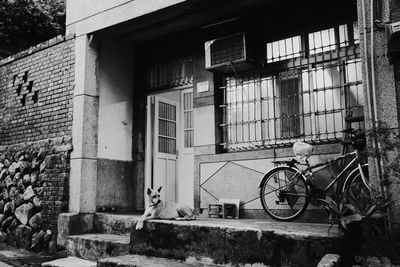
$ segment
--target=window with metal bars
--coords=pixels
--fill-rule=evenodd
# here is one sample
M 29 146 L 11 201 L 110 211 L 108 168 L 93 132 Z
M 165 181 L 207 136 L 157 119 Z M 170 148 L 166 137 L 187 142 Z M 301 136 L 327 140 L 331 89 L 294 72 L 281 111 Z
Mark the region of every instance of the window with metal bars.
M 341 139 L 344 125 L 344 120 L 349 111 L 355 116 L 363 114 L 363 95 L 358 31 L 355 23 L 349 23 L 317 31 L 305 33 L 265 43 L 265 68 L 224 77 L 225 84 L 221 88 L 224 93 L 224 103 L 220 106 L 223 110 L 224 120 L 222 124 L 224 136 L 224 146 L 228 151 L 247 150 L 283 145 L 300 140 L 311 142 L 327 142 Z M 363 124 L 359 123 L 358 127 L 363 128 Z

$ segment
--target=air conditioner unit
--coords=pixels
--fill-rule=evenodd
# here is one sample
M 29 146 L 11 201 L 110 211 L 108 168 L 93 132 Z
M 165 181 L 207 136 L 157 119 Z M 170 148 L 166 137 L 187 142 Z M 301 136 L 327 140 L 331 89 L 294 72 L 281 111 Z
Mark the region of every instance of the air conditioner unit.
M 392 63 L 396 62 L 400 62 L 400 22 L 397 22 L 386 25 L 387 43 L 387 54 L 390 62 Z
M 219 38 L 205 42 L 205 69 L 211 71 L 217 71 L 225 73 L 230 73 L 244 70 L 251 69 L 257 66 L 257 59 L 256 54 L 257 48 L 254 41 L 248 37 L 244 32 L 235 34 Z

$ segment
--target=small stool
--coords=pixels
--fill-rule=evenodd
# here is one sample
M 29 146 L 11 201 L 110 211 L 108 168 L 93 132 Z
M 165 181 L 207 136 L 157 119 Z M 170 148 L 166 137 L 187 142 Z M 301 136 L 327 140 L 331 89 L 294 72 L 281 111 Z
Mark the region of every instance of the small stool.
M 215 217 L 219 218 L 222 217 L 223 211 L 223 207 L 222 203 L 211 203 L 213 204 L 209 204 L 209 211 L 208 213 L 209 217 Z
M 231 218 L 235 218 L 236 210 L 236 205 L 232 203 L 223 203 L 223 217 L 224 219 L 228 217 Z
M 236 218 L 236 205 L 232 203 L 213 203 L 209 204 L 209 217 L 214 217 L 226 219 L 228 217 L 232 218 Z

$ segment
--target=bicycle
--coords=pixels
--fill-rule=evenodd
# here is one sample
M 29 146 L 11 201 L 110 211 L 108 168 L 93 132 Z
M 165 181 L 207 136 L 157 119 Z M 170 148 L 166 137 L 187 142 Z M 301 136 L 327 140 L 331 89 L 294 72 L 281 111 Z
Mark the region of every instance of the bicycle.
M 351 132 L 355 137 L 351 142 L 354 148 L 354 151 L 323 163 L 311 165 L 308 160 L 311 154 L 310 145 L 300 142 L 303 145 L 309 146 L 306 152 L 300 152 L 297 156 L 304 157 L 304 163 L 298 161 L 294 158 L 286 161 L 273 161 L 277 164 L 286 166 L 279 166 L 272 169 L 264 176 L 260 184 L 260 197 L 263 208 L 269 216 L 279 221 L 291 221 L 296 219 L 302 215 L 306 210 L 310 200 L 321 201 L 323 204 L 323 199 L 332 188 L 336 185 L 337 198 L 346 193 L 354 199 L 359 200 L 362 206 L 361 199 L 369 200 L 373 198 L 374 194 L 368 183 L 368 165 L 361 160 L 359 151 L 365 144 L 365 139 L 362 139 L 362 133 L 353 129 Z M 313 182 L 313 174 L 312 170 L 322 167 L 328 167 L 347 160 L 350 160 L 333 179 L 324 189 L 318 189 Z M 307 168 L 300 170 L 301 164 Z

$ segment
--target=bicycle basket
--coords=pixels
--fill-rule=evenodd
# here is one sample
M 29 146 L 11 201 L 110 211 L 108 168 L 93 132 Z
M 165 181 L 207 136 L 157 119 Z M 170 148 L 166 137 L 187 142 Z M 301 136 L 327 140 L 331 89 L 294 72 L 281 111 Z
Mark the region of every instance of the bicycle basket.
M 313 172 L 313 185 L 317 188 L 323 190 L 335 179 L 340 172 L 341 171 L 340 164 L 339 160 L 335 160 L 314 171 Z

